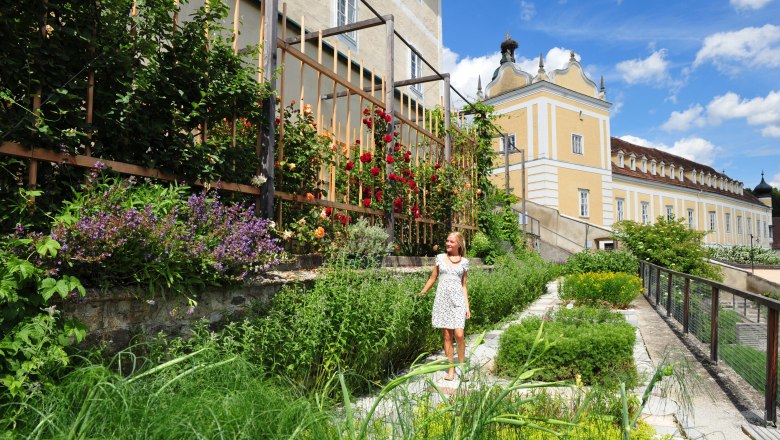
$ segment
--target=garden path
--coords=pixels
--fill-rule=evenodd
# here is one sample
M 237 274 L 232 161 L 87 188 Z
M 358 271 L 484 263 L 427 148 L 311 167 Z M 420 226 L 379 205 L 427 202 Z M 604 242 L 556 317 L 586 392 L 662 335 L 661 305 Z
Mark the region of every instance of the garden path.
M 702 379 L 703 391 L 693 396 L 693 412 L 685 415 L 673 399 L 662 397 L 657 387 L 643 413 L 643 417 L 660 435 L 669 434 L 674 438 L 700 438 L 733 440 L 750 438 L 743 433 L 741 426 L 747 424 L 746 419 L 731 402 L 723 391 L 696 360 L 692 359 L 696 374 Z M 483 344 L 473 347 L 477 334 L 467 337 L 467 345 L 470 363 L 475 369 L 471 382 L 445 381 L 443 372 L 435 373 L 432 380 L 444 394 L 467 391 L 468 387 L 483 384 L 505 383 L 506 379 L 497 377 L 493 375 L 500 337 L 505 328 L 527 316 L 535 315 L 540 316 L 558 307 L 561 302 L 558 296 L 558 281 L 553 281 L 547 285 L 547 292 L 514 319 L 498 329 L 487 333 Z M 677 353 L 685 357 L 692 356 L 663 320 L 642 296 L 636 301 L 633 309 L 625 312 L 627 320 L 637 327 L 637 340 L 634 351 L 635 362 L 639 370 L 641 379 L 645 381 L 633 391 L 641 395 L 656 366 L 667 353 Z M 421 379 L 407 385 L 404 391 L 410 395 L 430 394 L 429 384 Z M 377 414 L 392 419 L 398 404 L 391 398 L 382 402 L 377 409 Z M 375 396 L 369 396 L 357 401 L 355 407 L 358 412 L 366 412 L 374 402 Z M 444 353 L 440 352 L 429 357 L 427 361 L 444 359 Z

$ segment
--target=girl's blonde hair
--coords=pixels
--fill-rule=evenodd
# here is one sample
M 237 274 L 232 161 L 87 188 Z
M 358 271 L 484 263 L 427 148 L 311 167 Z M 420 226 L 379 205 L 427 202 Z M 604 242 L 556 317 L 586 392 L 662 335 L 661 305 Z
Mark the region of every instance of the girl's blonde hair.
M 457 231 L 454 231 L 450 233 L 449 232 L 448 237 L 453 236 L 459 247 L 458 252 L 461 257 L 464 257 L 466 252 L 465 245 L 465 241 L 464 237 L 462 233 Z

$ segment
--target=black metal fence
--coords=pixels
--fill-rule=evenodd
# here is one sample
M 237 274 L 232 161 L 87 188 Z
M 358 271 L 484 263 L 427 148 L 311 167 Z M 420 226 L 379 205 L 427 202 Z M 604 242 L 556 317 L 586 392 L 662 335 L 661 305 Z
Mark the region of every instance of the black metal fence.
M 778 319 L 780 308 L 780 301 L 734 288 L 721 283 L 675 271 L 642 261 L 640 271 L 645 295 L 658 312 L 681 324 L 683 332 L 692 336 L 709 348 L 710 360 L 716 363 L 723 361 L 753 387 L 764 395 L 765 421 L 777 425 L 778 379 Z

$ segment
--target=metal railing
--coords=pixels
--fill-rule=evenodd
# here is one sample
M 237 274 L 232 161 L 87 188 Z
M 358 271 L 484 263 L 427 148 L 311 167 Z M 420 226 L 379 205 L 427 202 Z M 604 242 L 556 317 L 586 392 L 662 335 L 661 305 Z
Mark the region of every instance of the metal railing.
M 777 421 L 778 383 L 778 320 L 780 309 L 780 301 L 757 294 L 733 288 L 721 283 L 668 269 L 642 260 L 640 267 L 644 293 L 649 302 L 654 305 L 659 314 L 665 314 L 668 319 L 676 321 L 682 326 L 682 331 L 709 348 L 709 356 L 712 363 L 724 362 L 756 390 L 764 395 L 765 420 L 775 426 Z

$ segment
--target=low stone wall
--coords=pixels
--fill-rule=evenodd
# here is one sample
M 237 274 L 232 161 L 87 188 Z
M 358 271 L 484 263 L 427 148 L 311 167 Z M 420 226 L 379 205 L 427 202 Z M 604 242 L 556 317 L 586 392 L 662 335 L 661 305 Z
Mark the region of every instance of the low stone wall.
M 85 324 L 89 330 L 85 345 L 104 344 L 109 351 L 113 352 L 128 346 L 132 341 L 133 337 L 140 334 L 153 335 L 162 332 L 172 335 L 187 335 L 195 322 L 205 319 L 213 325 L 223 322 L 240 319 L 244 316 L 250 303 L 255 300 L 268 301 L 288 282 L 307 282 L 314 278 L 311 273 L 270 273 L 268 278 L 242 287 L 208 289 L 193 298 L 197 302 L 197 306 L 193 306 L 188 299 L 180 295 L 147 299 L 138 291 L 130 289 L 115 289 L 108 291 L 88 289 L 86 297 L 73 300 L 60 302 L 57 306 L 66 316 L 76 318 Z

